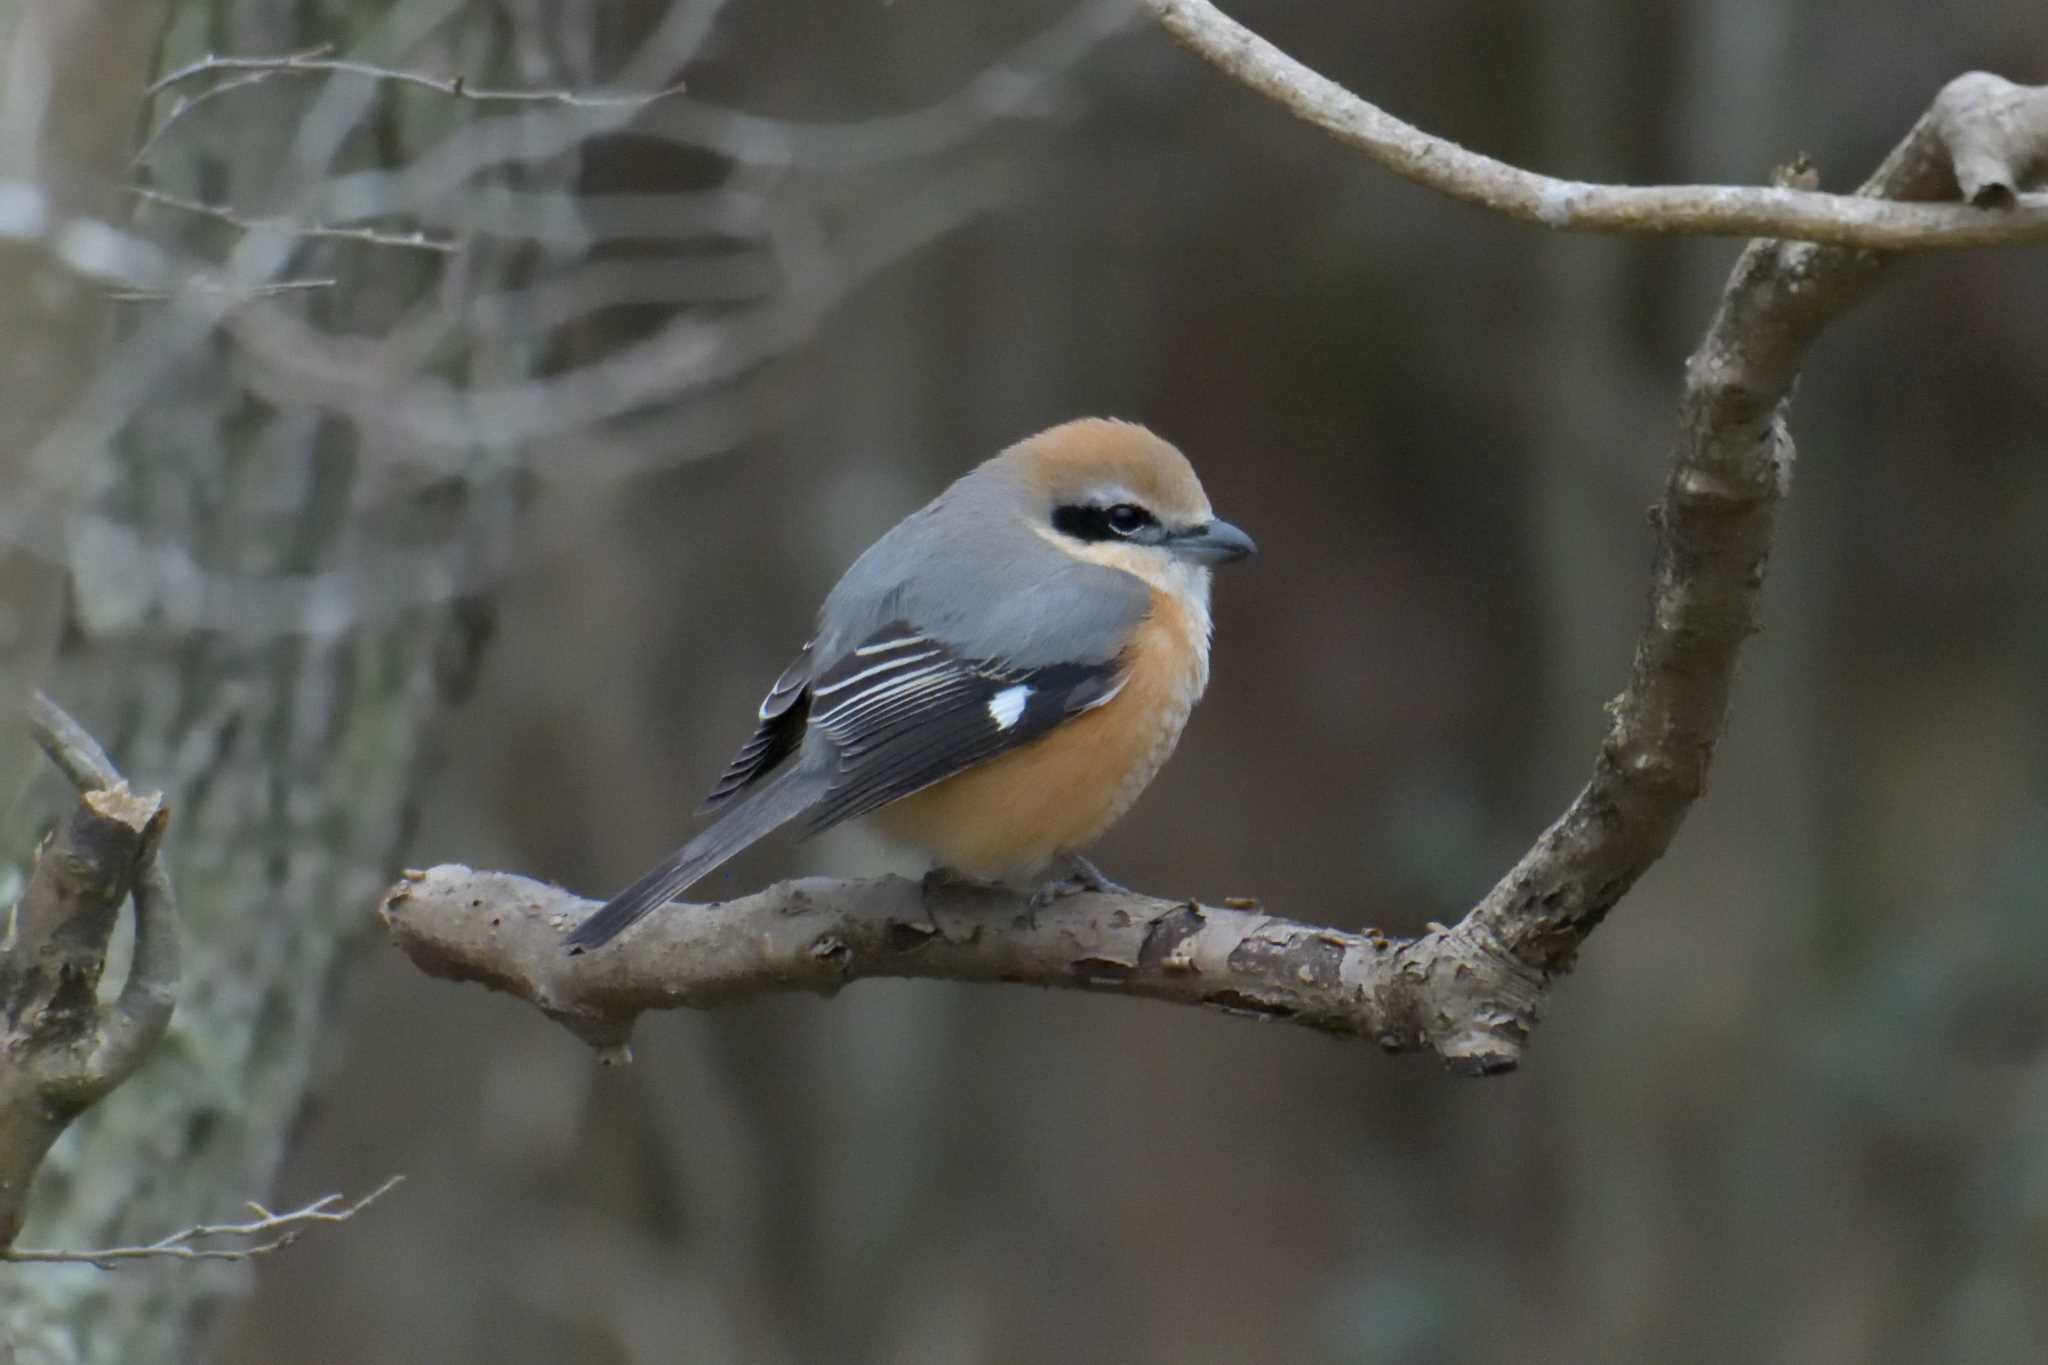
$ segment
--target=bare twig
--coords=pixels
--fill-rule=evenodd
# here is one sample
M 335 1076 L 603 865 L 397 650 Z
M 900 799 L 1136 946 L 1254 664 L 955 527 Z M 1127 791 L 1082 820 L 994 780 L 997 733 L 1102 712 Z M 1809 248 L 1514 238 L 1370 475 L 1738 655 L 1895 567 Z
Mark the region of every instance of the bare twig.
M 297 1209 L 274 1213 L 253 1200 L 246 1206 L 257 1216 L 246 1222 L 195 1225 L 148 1244 L 81 1250 L 0 1248 L 0 1261 L 89 1264 L 111 1270 L 123 1263 L 145 1260 L 247 1261 L 288 1247 L 313 1226 L 346 1222 L 403 1182 L 405 1176 L 395 1175 L 353 1204 L 343 1204 L 341 1194 L 327 1194 Z M 235 1246 L 194 1245 L 223 1238 L 242 1239 L 247 1245 Z
M 446 96 L 485 103 L 539 104 L 581 108 L 617 108 L 648 104 L 680 94 L 685 88 L 681 82 L 653 91 L 593 93 L 559 89 L 534 90 L 471 86 L 463 75 L 444 78 L 347 59 L 325 56 L 331 45 L 300 52 L 266 56 L 233 56 L 209 55 L 158 78 L 147 87 L 144 95 L 152 97 L 190 80 L 223 73 L 262 76 L 340 74 L 426 90 Z
M 188 82 L 209 77 L 225 77 L 196 95 L 180 98 L 132 156 L 130 166 L 141 166 L 161 140 L 198 107 L 230 92 L 288 76 L 340 75 L 426 90 L 444 96 L 486 104 L 540 105 L 580 109 L 630 110 L 681 94 L 685 88 L 680 82 L 654 91 L 595 93 L 556 89 L 528 90 L 471 86 L 462 75 L 444 78 L 332 56 L 332 44 L 324 44 L 298 52 L 265 56 L 224 56 L 212 54 L 166 74 L 147 86 L 144 96 L 152 98 Z
M 275 70 L 262 70 L 222 80 L 195 95 L 179 97 L 165 116 L 149 134 L 131 157 L 129 164 L 131 169 L 142 165 L 156 146 L 170 131 L 198 108 L 216 98 L 236 90 L 266 82 L 281 73 Z M 321 44 L 290 55 L 308 59 L 326 55 L 333 50 L 332 44 Z M 165 85 L 161 79 L 146 91 L 146 97 L 152 97 Z
M 157 243 L 93 217 L 58 217 L 41 187 L 25 182 L 0 180 L 0 241 L 39 247 L 76 276 L 106 286 L 101 296 L 116 301 L 164 301 L 190 295 L 240 300 L 331 287 L 336 281 L 324 278 L 284 279 L 263 283 L 238 284 L 197 263 L 181 260 L 166 253 Z M 19 533 L 6 514 L 22 514 L 21 506 L 0 506 L 0 539 L 13 542 Z M 183 201 L 175 205 L 221 215 L 214 207 Z M 157 191 L 136 191 L 167 204 L 176 198 Z
M 205 281 L 192 282 L 178 289 L 127 289 L 106 291 L 103 297 L 116 302 L 163 302 L 178 298 L 182 292 L 230 292 L 241 298 L 254 299 L 333 288 L 340 282 L 333 277 L 282 280 L 246 287 L 236 287 Z
M 230 71 L 245 71 L 254 80 L 268 79 L 294 69 L 298 63 L 330 56 L 334 50 L 334 43 L 321 43 L 290 53 L 242 59 L 222 58 L 213 53 L 159 77 L 144 88 L 144 98 L 151 98 L 189 80 Z M 252 64 L 233 68 L 226 63 L 243 60 Z M 220 90 L 217 84 L 204 93 L 210 94 Z
M 351 240 L 379 246 L 426 251 L 447 254 L 459 250 L 459 244 L 454 239 L 432 236 L 423 231 L 395 232 L 372 228 L 297 222 L 285 219 L 250 217 L 228 206 L 208 203 L 154 188 L 134 186 L 129 191 L 147 202 L 212 218 L 244 231 L 275 231 L 306 238 Z
M 1961 203 L 1929 204 L 1763 186 L 1623 186 L 1564 180 L 1525 170 L 1459 146 L 1401 121 L 1291 57 L 1205 0 L 1142 0 L 1172 36 L 1218 68 L 1405 178 L 1510 217 L 1562 230 L 1625 234 L 1771 236 L 1874 249 L 1908 250 L 2048 242 L 2048 199 L 2010 194 L 1983 201 L 2004 205 L 1994 210 Z M 1976 97 L 2006 100 L 2006 118 L 2023 126 L 2037 147 L 2048 127 L 2048 87 L 2028 90 L 1980 73 L 1963 79 L 1994 84 L 1976 87 Z M 1959 195 L 1952 174 L 1943 185 L 1925 186 L 1921 200 L 1955 200 Z

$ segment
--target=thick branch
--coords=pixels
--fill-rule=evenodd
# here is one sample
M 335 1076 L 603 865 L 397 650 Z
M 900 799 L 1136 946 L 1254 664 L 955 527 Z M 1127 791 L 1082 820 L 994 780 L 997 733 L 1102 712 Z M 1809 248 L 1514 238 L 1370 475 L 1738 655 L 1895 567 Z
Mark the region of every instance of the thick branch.
M 570 957 L 560 942 L 565 929 L 596 910 L 598 904 L 529 878 L 446 865 L 409 875 L 388 892 L 379 910 L 396 945 L 429 975 L 486 985 L 526 999 L 594 1046 L 620 1056 L 637 1015 L 649 1009 L 722 1006 L 758 994 L 796 990 L 831 992 L 856 979 L 894 977 L 1017 983 L 1127 995 L 1300 1023 L 1338 1036 L 1372 1038 L 1392 1052 L 1431 1047 L 1456 1065 L 1488 1066 L 1490 1042 L 1475 1055 L 1467 1029 L 1475 1017 L 1528 1017 L 1542 984 L 1459 927 L 1408 940 L 1316 927 L 1251 910 L 1201 906 L 1131 894 L 1071 896 L 1039 909 L 1014 891 L 941 879 L 797 880 L 718 906 L 675 908 L 637 927 L 626 948 Z
M 1688 362 L 1672 466 L 1661 501 L 1650 512 L 1658 533 L 1649 615 L 1636 646 L 1628 688 L 1610 704 L 1611 726 L 1588 787 L 1470 915 L 1519 959 L 1552 974 L 1568 967 L 1580 943 L 1668 845 L 1692 803 L 1701 795 L 1725 718 L 1741 644 L 1760 628 L 1760 601 L 1779 503 L 1789 491 L 1796 452 L 1784 416 L 1807 351 L 1826 326 L 1870 292 L 1894 257 L 1811 242 L 1753 241 L 1739 257 L 1707 334 Z M 1941 122 L 1956 133 L 1970 126 L 1941 113 L 1954 84 L 1857 193 L 1865 197 L 1924 199 L 1953 191 L 1954 176 Z M 2046 124 L 2035 149 L 2048 148 Z
M 33 701 L 31 722 L 39 743 L 82 791 L 77 805 L 39 849 L 35 868 L 0 940 L 0 1185 L 0 1251 L 11 1245 L 22 1224 L 30 1181 L 50 1146 L 76 1116 L 131 1075 L 165 1030 L 177 997 L 179 944 L 170 884 L 156 857 L 167 815 L 160 795 L 132 793 L 90 735 L 40 693 Z M 116 914 L 133 889 L 137 934 L 134 957 L 119 997 L 110 1007 L 97 1004 L 98 987 Z
M 2035 159 L 2048 140 L 2048 87 L 2026 89 L 1981 72 L 1959 78 L 1937 107 L 1954 106 L 1946 121 L 1956 127 L 1981 128 L 1992 111 L 2007 131 L 2002 153 L 1993 139 L 1972 135 L 1988 160 L 1979 172 L 1977 152 L 1954 163 L 1966 173 L 1972 205 L 1920 203 L 1821 193 L 1805 188 L 1748 186 L 1622 186 L 1563 180 L 1526 170 L 1464 148 L 1401 121 L 1291 57 L 1204 0 L 1143 0 L 1173 37 L 1229 75 L 1405 178 L 1513 218 L 1564 230 L 1621 234 L 1771 236 L 1875 249 L 1903 250 L 2048 242 L 2048 202 L 2021 201 L 2013 191 L 2032 160 L 2010 153 L 2013 146 L 2032 147 Z M 1956 200 L 1959 192 L 1953 172 L 1913 200 Z M 2006 193 L 1985 196 L 1980 188 L 2003 184 Z

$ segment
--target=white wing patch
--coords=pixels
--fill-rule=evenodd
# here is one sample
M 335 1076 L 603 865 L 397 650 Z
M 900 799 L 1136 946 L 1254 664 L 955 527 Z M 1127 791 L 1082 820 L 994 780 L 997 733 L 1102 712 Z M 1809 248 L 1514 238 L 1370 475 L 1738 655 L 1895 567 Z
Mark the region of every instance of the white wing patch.
M 999 729 L 1009 729 L 1019 720 L 1033 689 L 1027 684 L 1017 684 L 1005 689 L 991 697 L 987 706 L 990 715 Z

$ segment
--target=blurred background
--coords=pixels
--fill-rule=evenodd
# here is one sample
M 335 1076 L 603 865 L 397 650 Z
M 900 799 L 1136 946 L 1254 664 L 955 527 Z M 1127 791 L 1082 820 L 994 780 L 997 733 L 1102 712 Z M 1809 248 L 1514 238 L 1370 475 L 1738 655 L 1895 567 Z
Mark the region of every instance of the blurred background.
M 75 1282 L 100 1321 L 203 1323 L 224 1362 L 1087 1361 L 2028 1361 L 2048 1345 L 2048 371 L 2048 252 L 1916 258 L 1817 347 L 1792 418 L 1801 461 L 1710 794 L 1560 986 L 1521 1073 L 1481 1083 L 1292 1028 L 1078 994 L 896 982 L 643 1021 L 632 1067 L 614 1071 L 525 1005 L 422 978 L 368 928 L 375 891 L 402 866 L 461 860 L 609 893 L 673 845 L 835 576 L 879 532 L 1001 445 L 1077 413 L 1140 418 L 1180 444 L 1264 556 L 1218 578 L 1214 682 L 1165 777 L 1097 852 L 1111 876 L 1160 895 L 1254 896 L 1289 917 L 1407 932 L 1463 913 L 1564 805 L 1588 773 L 1637 628 L 1679 379 L 1738 244 L 1569 238 L 1497 219 L 1399 182 L 1196 61 L 1121 4 L 642 0 L 344 5 L 180 1 L 147 30 L 112 18 L 45 94 L 88 87 L 105 120 L 42 157 L 50 192 L 165 255 L 169 292 L 111 277 L 50 302 L 16 279 L 48 368 L 30 373 L 16 508 L 11 653 L 180 806 L 194 973 L 137 1138 L 125 1088 L 52 1161 L 45 1242 L 230 1212 L 281 1158 L 273 1203 L 409 1178 L 358 1222 L 216 1279 L 175 1264 Z M 1831 189 L 1853 188 L 1960 71 L 2048 81 L 2048 14 L 2036 0 L 1307 5 L 1248 0 L 1232 11 L 1289 51 L 1420 126 L 1508 160 L 1584 180 L 1757 182 L 1803 151 Z M 282 54 L 321 46 L 400 70 L 592 100 L 496 103 L 320 72 L 209 73 L 142 102 L 147 82 L 209 53 Z M 727 896 L 793 873 L 880 871 L 888 855 L 855 832 L 755 850 L 701 888 Z M 20 761 L 9 835 L 24 854 L 51 785 Z M 278 230 L 278 221 L 365 229 L 405 243 Z

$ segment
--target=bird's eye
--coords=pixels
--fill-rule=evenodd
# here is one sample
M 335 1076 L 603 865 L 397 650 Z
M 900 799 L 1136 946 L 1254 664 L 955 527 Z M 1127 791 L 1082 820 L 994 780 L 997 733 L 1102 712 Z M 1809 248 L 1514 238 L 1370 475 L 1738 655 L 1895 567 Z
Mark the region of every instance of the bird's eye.
M 1093 543 L 1122 539 L 1150 540 L 1145 531 L 1157 524 L 1152 514 L 1140 505 L 1127 503 L 1104 506 L 1099 502 L 1060 505 L 1052 513 L 1053 529 L 1081 541 Z
M 1154 517 L 1142 507 L 1126 502 L 1106 508 L 1105 519 L 1110 528 L 1120 536 L 1130 536 L 1152 523 Z

